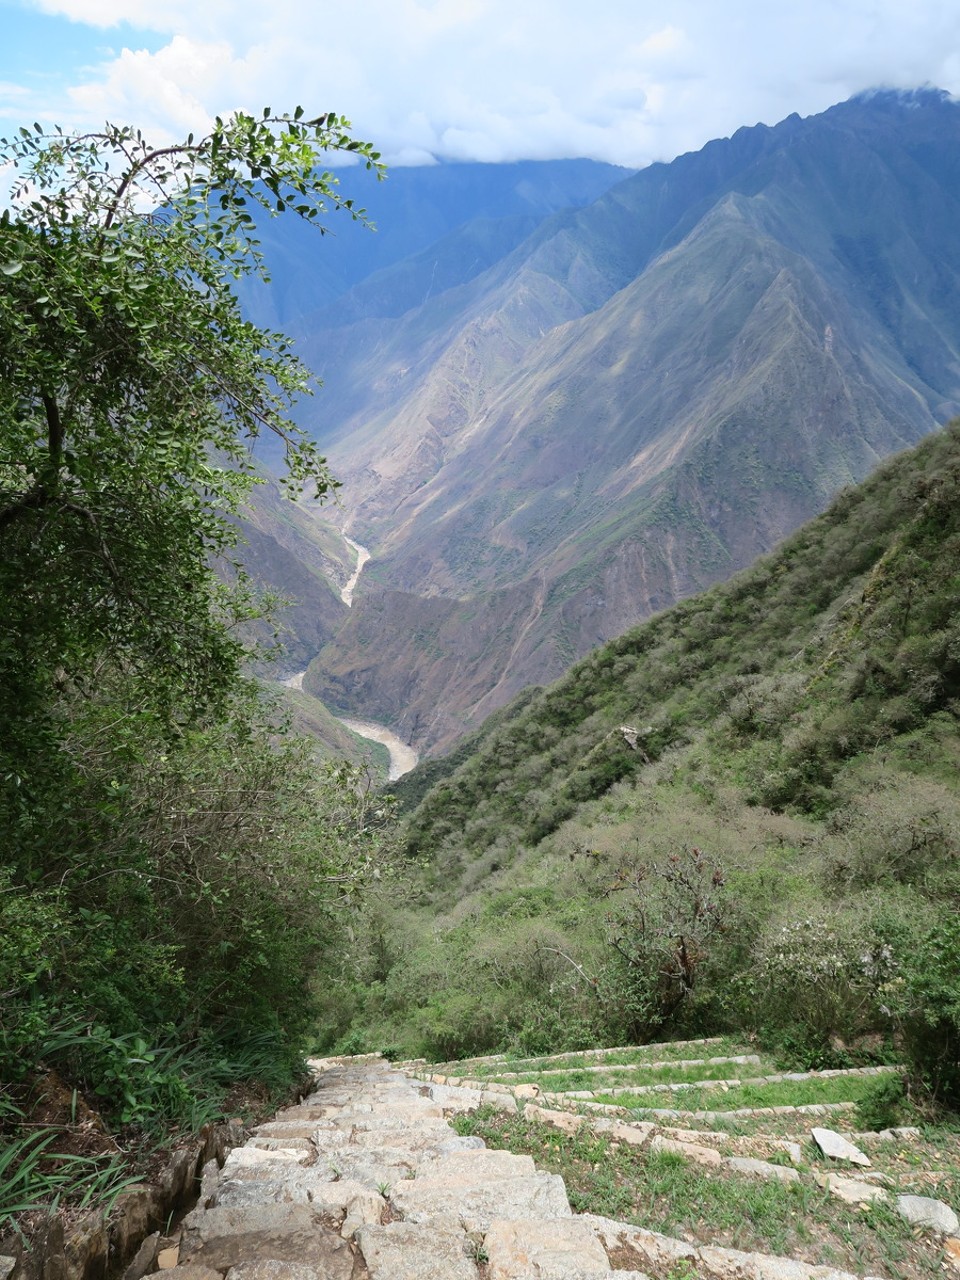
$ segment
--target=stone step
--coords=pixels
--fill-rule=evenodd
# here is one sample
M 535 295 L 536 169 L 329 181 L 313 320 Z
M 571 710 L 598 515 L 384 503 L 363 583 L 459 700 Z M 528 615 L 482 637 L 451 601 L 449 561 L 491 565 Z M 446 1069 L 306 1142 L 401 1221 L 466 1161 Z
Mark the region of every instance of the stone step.
M 688 1243 L 593 1215 L 573 1215 L 561 1177 L 537 1170 L 531 1157 L 486 1149 L 480 1139 L 457 1136 L 442 1117 L 448 1105 L 443 1086 L 423 1087 L 376 1059 L 327 1061 L 309 1098 L 256 1128 L 246 1146 L 232 1151 L 219 1172 L 214 1161 L 205 1169 L 201 1205 L 185 1219 L 177 1267 L 163 1274 L 176 1280 L 544 1280 L 638 1280 L 684 1272 L 705 1280 L 854 1280 L 843 1273 L 782 1258 Z M 547 1110 L 528 1103 L 526 1114 L 572 1133 L 586 1125 L 614 1141 L 668 1151 L 695 1147 L 699 1157 L 745 1175 L 797 1180 L 797 1170 L 757 1158 L 755 1140 Z M 770 1138 L 771 1151 L 786 1150 L 791 1144 Z M 845 1185 L 831 1191 L 853 1196 L 855 1190 Z
M 469 1183 L 466 1179 L 453 1183 L 443 1179 L 419 1177 L 396 1185 L 391 1192 L 391 1202 L 407 1221 L 421 1223 L 436 1222 L 460 1227 L 468 1231 L 486 1231 L 494 1220 L 537 1219 L 553 1220 L 570 1217 L 571 1211 L 562 1177 L 547 1173 L 535 1173 L 529 1176 L 500 1178 L 486 1182 Z
M 568 1280 L 572 1276 L 599 1276 L 612 1274 L 608 1256 L 595 1231 L 579 1218 L 545 1222 L 523 1220 L 493 1221 L 484 1235 L 483 1250 L 487 1260 L 488 1280 Z
M 476 1260 L 471 1254 L 470 1241 L 463 1231 L 405 1222 L 395 1222 L 384 1225 L 363 1226 L 357 1233 L 357 1242 L 371 1280 L 478 1280 L 479 1273 Z
M 354 1256 L 349 1244 L 340 1235 L 338 1222 L 309 1205 L 264 1204 L 235 1208 L 215 1208 L 192 1213 L 187 1219 L 181 1245 L 181 1262 L 208 1267 L 222 1274 L 241 1263 L 270 1261 L 303 1264 L 318 1270 L 325 1280 L 353 1280 Z

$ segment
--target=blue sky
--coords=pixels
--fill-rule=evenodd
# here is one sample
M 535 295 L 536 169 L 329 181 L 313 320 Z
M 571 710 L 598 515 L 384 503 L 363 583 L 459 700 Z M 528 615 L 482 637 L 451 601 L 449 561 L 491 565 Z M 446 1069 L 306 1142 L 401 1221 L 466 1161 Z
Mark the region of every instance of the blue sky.
M 775 0 L 492 0 L 345 0 L 307 4 L 299 0 L 0 0 L 0 132 L 36 120 L 84 129 L 110 120 L 135 124 L 159 143 L 202 129 L 214 114 L 262 107 L 334 110 L 351 118 L 357 135 L 373 140 L 392 163 L 424 162 L 432 158 L 498 160 L 584 155 L 636 166 L 672 156 L 759 120 L 772 124 L 794 111 L 808 115 L 865 88 L 934 85 L 960 95 L 960 2 L 951 0 L 806 0 L 803 5 Z

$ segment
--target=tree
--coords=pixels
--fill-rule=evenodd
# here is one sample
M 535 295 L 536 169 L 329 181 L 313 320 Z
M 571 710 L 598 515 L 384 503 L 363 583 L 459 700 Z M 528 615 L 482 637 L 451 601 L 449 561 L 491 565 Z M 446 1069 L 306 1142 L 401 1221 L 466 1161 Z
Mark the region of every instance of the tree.
M 225 515 L 236 508 L 250 485 L 247 440 L 268 429 L 285 441 L 291 485 L 314 484 L 321 496 L 334 484 L 315 447 L 288 419 L 292 399 L 310 389 L 310 377 L 283 337 L 245 322 L 229 284 L 248 272 L 266 276 L 250 209 L 294 213 L 318 225 L 332 208 L 363 218 L 320 162 L 329 150 L 355 156 L 383 174 L 376 151 L 350 137 L 348 122 L 330 113 L 308 122 L 299 108 L 291 115 L 234 115 L 201 139 L 155 149 L 132 128 L 107 126 L 102 133 L 72 136 L 22 129 L 17 139 L 0 141 L 0 166 L 13 166 L 19 182 L 0 224 L 0 526 L 5 601 L 14 605 L 0 639 L 0 680 L 15 709 L 53 671 L 78 672 L 106 648 L 138 667 L 203 699 L 231 679 L 241 654 L 222 629 L 225 599 L 209 573 L 210 559 L 235 539 Z
M 327 152 L 342 152 L 383 174 L 378 154 L 335 115 L 273 114 L 218 119 L 207 137 L 155 148 L 128 126 L 75 136 L 26 129 L 0 144 L 0 164 L 16 174 L 11 206 L 0 218 L 0 823 L 7 946 L 0 960 L 0 1077 L 11 1062 L 27 1070 L 56 1025 L 97 1025 L 104 1045 L 128 1035 L 196 1034 L 221 1020 L 272 1027 L 288 1050 L 310 1012 L 301 992 L 354 866 L 371 862 L 383 841 L 368 819 L 345 827 L 352 782 L 315 781 L 315 763 L 274 740 L 243 667 L 246 654 L 233 626 L 254 606 L 243 585 L 226 588 L 211 566 L 237 539 L 232 519 L 254 482 L 248 441 L 264 430 L 286 443 L 289 486 L 327 494 L 334 483 L 315 447 L 290 421 L 291 401 L 310 387 L 310 376 L 282 337 L 245 321 L 230 285 L 248 272 L 266 276 L 253 217 L 290 212 L 322 227 L 330 211 L 365 220 L 322 164 Z
M 633 1034 L 647 1038 L 675 1019 L 683 1008 L 693 1000 L 702 973 L 710 963 L 712 950 L 727 926 L 730 911 L 724 867 L 697 847 L 670 855 L 663 865 L 641 863 L 620 868 L 611 889 L 626 895 L 623 907 L 607 916 L 609 942 L 621 964 L 623 1014 Z

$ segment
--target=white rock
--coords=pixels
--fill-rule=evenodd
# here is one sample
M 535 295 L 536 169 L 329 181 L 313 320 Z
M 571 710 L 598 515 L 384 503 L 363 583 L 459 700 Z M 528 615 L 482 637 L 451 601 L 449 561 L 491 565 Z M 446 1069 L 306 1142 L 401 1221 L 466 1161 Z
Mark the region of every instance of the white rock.
M 800 1176 L 795 1168 L 778 1165 L 761 1159 L 749 1157 L 728 1157 L 724 1163 L 732 1170 L 752 1176 L 789 1182 L 798 1181 Z
M 829 1129 L 814 1127 L 812 1131 L 812 1136 L 815 1142 L 824 1154 L 833 1159 L 842 1160 L 866 1167 L 871 1165 L 870 1159 L 861 1151 L 850 1142 L 834 1131 Z
M 909 1223 L 930 1228 L 939 1234 L 947 1236 L 955 1236 L 960 1228 L 960 1220 L 954 1210 L 944 1202 L 933 1198 L 910 1195 L 899 1195 L 896 1201 L 898 1211 Z
M 854 1204 L 861 1204 L 886 1199 L 886 1194 L 883 1188 L 871 1183 L 833 1173 L 829 1173 L 824 1176 L 822 1185 L 825 1185 L 831 1194 L 847 1203 Z

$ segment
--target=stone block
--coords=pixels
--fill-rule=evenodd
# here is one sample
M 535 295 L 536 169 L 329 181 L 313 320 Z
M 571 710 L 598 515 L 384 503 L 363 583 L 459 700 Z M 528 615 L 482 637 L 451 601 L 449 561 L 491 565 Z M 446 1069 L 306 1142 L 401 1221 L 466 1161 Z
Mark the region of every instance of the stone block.
M 588 1123 L 585 1117 L 568 1112 L 549 1109 L 528 1102 L 522 1110 L 525 1118 L 544 1124 L 559 1131 L 571 1134 L 578 1132 L 584 1125 Z
M 786 1182 L 799 1182 L 800 1175 L 795 1168 L 778 1165 L 761 1159 L 749 1157 L 728 1157 L 724 1162 L 728 1168 L 734 1171 L 751 1176 Z
M 884 1200 L 887 1196 L 882 1187 L 861 1180 L 843 1176 L 835 1173 L 828 1173 L 817 1179 L 829 1190 L 830 1194 L 850 1204 L 861 1204 Z
M 158 1243 L 160 1238 L 159 1232 L 154 1232 L 143 1240 L 135 1255 L 123 1272 L 123 1280 L 140 1280 L 155 1269 L 156 1265 Z
M 259 1166 L 286 1162 L 301 1164 L 312 1157 L 314 1151 L 307 1149 L 278 1148 L 268 1149 L 246 1146 L 233 1149 L 227 1157 L 223 1167 L 224 1174 L 228 1174 L 237 1168 Z
M 845 1161 L 865 1167 L 869 1167 L 871 1163 L 870 1159 L 852 1143 L 834 1131 L 826 1128 L 814 1127 L 811 1132 L 814 1141 L 823 1153 L 832 1159 Z
M 605 1250 L 589 1226 L 575 1217 L 565 1220 L 549 1222 L 527 1221 L 493 1221 L 485 1235 L 483 1245 L 488 1261 L 488 1280 L 566 1280 L 571 1274 L 584 1272 L 609 1273 L 610 1265 Z
M 475 1149 L 440 1155 L 420 1165 L 417 1178 L 421 1185 L 425 1182 L 438 1183 L 445 1185 L 476 1185 L 501 1179 L 531 1176 L 537 1172 L 532 1157 L 499 1150 Z
M 207 1266 L 195 1264 L 181 1264 L 163 1272 L 163 1280 L 223 1280 L 221 1273 Z
M 349 1247 L 329 1221 L 311 1206 L 275 1204 L 256 1207 L 212 1209 L 204 1213 L 184 1234 L 182 1250 L 188 1262 L 197 1262 L 222 1273 L 242 1262 L 278 1261 L 302 1263 L 320 1270 L 326 1280 L 350 1280 L 353 1268 L 353 1259 Z M 167 1280 L 175 1272 L 166 1272 L 163 1278 Z
M 650 1152 L 660 1152 L 676 1154 L 686 1159 L 702 1165 L 719 1167 L 723 1164 L 723 1159 L 718 1151 L 712 1148 L 692 1143 L 678 1141 L 655 1135 L 650 1141 L 649 1148 Z
M 350 1239 L 361 1226 L 371 1224 L 380 1224 L 386 1205 L 384 1198 L 377 1192 L 363 1188 L 352 1196 L 345 1205 L 345 1214 L 340 1235 L 345 1239 Z
M 325 1280 L 325 1274 L 317 1268 L 300 1263 L 272 1259 L 256 1262 L 241 1262 L 229 1269 L 226 1280 Z
M 523 1218 L 552 1220 L 571 1216 L 562 1177 L 538 1172 L 534 1176 L 501 1179 L 477 1186 L 445 1185 L 432 1181 L 423 1183 L 419 1178 L 394 1186 L 391 1195 L 392 1202 L 408 1221 L 423 1223 L 453 1215 L 469 1229 L 485 1231 L 493 1220 Z
M 419 1225 L 408 1222 L 395 1222 L 383 1226 L 366 1225 L 357 1230 L 356 1239 L 372 1280 L 478 1280 L 477 1266 L 468 1255 L 469 1244 L 464 1233 Z

